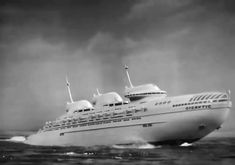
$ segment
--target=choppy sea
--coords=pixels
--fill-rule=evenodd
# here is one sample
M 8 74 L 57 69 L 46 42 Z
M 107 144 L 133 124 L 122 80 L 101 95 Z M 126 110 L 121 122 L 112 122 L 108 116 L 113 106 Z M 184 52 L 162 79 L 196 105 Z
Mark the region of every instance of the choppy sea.
M 108 165 L 115 164 L 136 165 L 143 164 L 156 165 L 160 164 L 175 165 L 173 164 L 182 165 L 186 164 L 199 165 L 210 165 L 214 164 L 231 165 L 235 165 L 235 138 L 206 138 L 192 144 L 184 144 L 180 146 L 172 146 L 168 145 L 160 146 L 154 146 L 147 144 L 124 146 L 104 146 L 82 147 L 53 147 L 31 146 L 15 140 L 21 140 L 20 137 L 5 137 L 0 137 L 0 164 L 13 165 L 20 165 L 37 164 L 50 165 L 57 164 L 61 165 L 84 164 Z

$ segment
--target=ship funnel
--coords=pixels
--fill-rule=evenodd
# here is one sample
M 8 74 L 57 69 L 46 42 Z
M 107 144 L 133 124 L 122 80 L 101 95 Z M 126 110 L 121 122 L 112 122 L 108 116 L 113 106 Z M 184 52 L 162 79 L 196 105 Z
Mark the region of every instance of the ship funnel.
M 128 66 L 126 64 L 124 67 L 126 71 L 126 73 L 130 87 L 133 88 L 132 82 L 131 82 L 128 70 Z
M 69 95 L 70 101 L 72 104 L 74 102 L 72 96 L 70 88 L 70 84 L 66 75 L 66 83 Z

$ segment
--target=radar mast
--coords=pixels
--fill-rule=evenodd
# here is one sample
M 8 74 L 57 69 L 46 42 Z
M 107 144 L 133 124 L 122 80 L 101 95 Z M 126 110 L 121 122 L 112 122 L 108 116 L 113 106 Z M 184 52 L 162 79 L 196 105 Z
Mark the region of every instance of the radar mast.
M 132 82 L 131 82 L 128 70 L 128 66 L 126 64 L 124 67 L 126 71 L 127 76 L 130 87 L 131 88 L 133 88 Z
M 70 102 L 73 103 L 74 102 L 72 96 L 70 88 L 70 84 L 66 75 L 66 81 L 67 89 L 69 94 Z
M 98 87 L 96 90 L 97 91 L 97 95 L 100 96 L 101 94 L 99 91 Z

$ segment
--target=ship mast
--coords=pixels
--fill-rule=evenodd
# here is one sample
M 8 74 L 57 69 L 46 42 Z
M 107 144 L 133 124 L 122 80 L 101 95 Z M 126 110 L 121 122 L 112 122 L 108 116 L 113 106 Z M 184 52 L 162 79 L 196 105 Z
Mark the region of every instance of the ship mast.
M 101 95 L 98 88 L 95 90 L 97 91 L 97 95 L 100 96 Z
M 67 89 L 69 94 L 70 102 L 73 103 L 74 102 L 72 96 L 70 88 L 70 84 L 66 75 L 66 81 Z
M 130 87 L 133 88 L 132 82 L 131 82 L 128 70 L 128 66 L 126 64 L 124 67 L 126 71 L 127 76 Z

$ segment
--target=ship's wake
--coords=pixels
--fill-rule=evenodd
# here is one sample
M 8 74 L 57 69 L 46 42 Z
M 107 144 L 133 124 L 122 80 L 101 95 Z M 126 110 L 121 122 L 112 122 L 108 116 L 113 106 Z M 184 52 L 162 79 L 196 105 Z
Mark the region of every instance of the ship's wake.
M 183 143 L 179 146 L 182 147 L 189 147 L 193 145 L 194 144 L 190 143 L 184 142 L 186 143 Z
M 126 144 L 114 145 L 111 147 L 118 149 L 150 149 L 161 148 L 160 144 L 159 146 L 155 146 L 148 143 L 134 143 L 132 144 Z
M 26 137 L 24 136 L 14 136 L 8 139 L 6 139 L 6 141 L 15 142 L 21 143 L 22 142 L 23 143 L 26 139 Z

